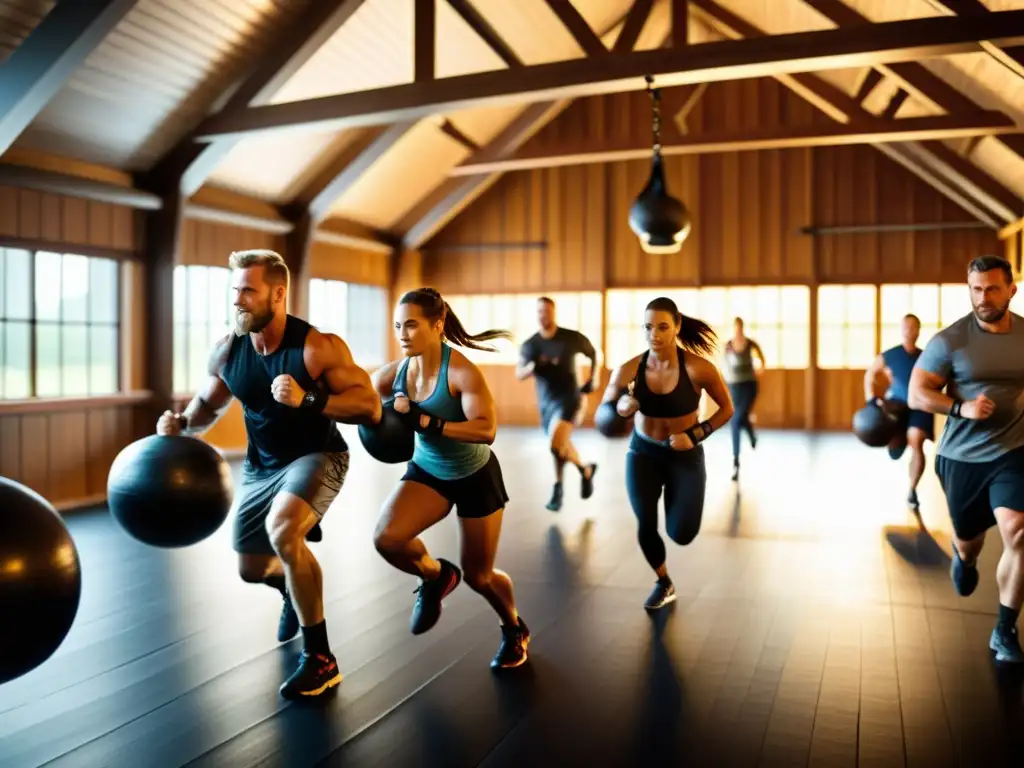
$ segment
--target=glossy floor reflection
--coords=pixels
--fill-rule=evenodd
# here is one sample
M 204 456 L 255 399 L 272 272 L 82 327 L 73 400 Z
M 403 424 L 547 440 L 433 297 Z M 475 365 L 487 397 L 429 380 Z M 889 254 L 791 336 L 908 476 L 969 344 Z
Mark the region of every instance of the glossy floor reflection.
M 708 494 L 702 535 L 688 548 L 669 546 L 669 563 L 680 600 L 653 618 L 641 606 L 654 581 L 638 549 L 623 482 L 624 443 L 580 432 L 580 452 L 600 462 L 594 498 L 582 502 L 574 474 L 567 474 L 565 509 L 556 515 L 543 509 L 550 490 L 550 459 L 539 431 L 502 429 L 496 446 L 511 498 L 498 563 L 514 578 L 521 611 L 534 633 L 530 665 L 498 678 L 487 668 L 499 640 L 496 618 L 481 598 L 462 586 L 449 598 L 439 626 L 420 638 L 407 631 L 415 581 L 383 564 L 370 543 L 377 512 L 403 470 L 371 462 L 354 439 L 350 479 L 324 522 L 325 541 L 312 546 L 324 569 L 329 635 L 345 676 L 336 697 L 321 707 L 288 704 L 276 689 L 293 667 L 301 640 L 281 646 L 274 639 L 280 602 L 271 591 L 238 581 L 226 526 L 208 541 L 184 551 L 158 551 L 126 539 L 102 510 L 69 517 L 83 563 L 84 594 L 76 624 L 58 653 L 39 669 L 0 688 L 0 767 L 91 766 L 142 768 L 173 766 L 418 766 L 731 765 L 1020 766 L 1024 748 L 1021 675 L 995 670 L 986 645 L 998 606 L 993 573 L 1002 546 L 993 534 L 982 560 L 982 582 L 974 596 L 961 600 L 948 582 L 948 519 L 930 463 L 921 491 L 922 523 L 904 509 L 906 468 L 846 436 L 764 432 L 755 453 L 745 447 L 742 480 L 733 485 L 726 436 L 708 442 Z M 435 554 L 458 557 L 456 522 L 450 518 L 425 538 Z

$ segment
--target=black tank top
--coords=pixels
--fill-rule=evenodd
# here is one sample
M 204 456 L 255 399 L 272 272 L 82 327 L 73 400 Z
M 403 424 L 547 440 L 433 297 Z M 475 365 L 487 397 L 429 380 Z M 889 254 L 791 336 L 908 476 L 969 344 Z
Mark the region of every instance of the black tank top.
M 274 400 L 271 390 L 272 381 L 279 375 L 288 374 L 306 391 L 325 387 L 313 380 L 306 368 L 303 354 L 306 337 L 312 326 L 300 318 L 288 314 L 283 338 L 279 347 L 268 355 L 259 355 L 248 336 L 233 336 L 229 355 L 221 375 L 232 394 L 242 404 L 248 443 L 246 462 L 254 469 L 277 469 L 285 466 L 301 456 L 318 452 L 342 452 L 348 449 L 346 442 L 338 430 L 334 419 L 308 407 L 291 408 Z
M 650 352 L 646 352 L 641 356 L 635 381 L 633 396 L 639 403 L 639 412 L 646 416 L 660 418 L 673 418 L 683 416 L 696 411 L 699 405 L 699 396 L 692 384 L 687 373 L 684 362 L 684 349 L 677 347 L 679 374 L 677 384 L 671 392 L 663 394 L 653 393 L 646 384 L 646 365 Z

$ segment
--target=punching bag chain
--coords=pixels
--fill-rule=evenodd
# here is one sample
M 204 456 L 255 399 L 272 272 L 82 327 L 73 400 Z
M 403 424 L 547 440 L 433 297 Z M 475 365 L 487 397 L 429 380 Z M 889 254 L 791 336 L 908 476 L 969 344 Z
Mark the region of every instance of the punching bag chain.
M 655 155 L 660 155 L 661 150 L 660 133 L 661 122 L 660 111 L 660 103 L 661 97 L 660 88 L 653 88 L 653 77 L 648 74 L 645 78 L 647 85 L 647 90 L 651 98 L 653 118 L 652 117 L 653 149 Z

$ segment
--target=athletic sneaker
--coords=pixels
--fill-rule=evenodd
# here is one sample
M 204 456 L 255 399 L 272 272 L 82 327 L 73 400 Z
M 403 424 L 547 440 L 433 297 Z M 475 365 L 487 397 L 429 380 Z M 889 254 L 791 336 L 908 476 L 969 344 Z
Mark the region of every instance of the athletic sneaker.
M 1020 663 L 1024 662 L 1024 654 L 1019 643 L 1017 627 L 1005 629 L 998 626 L 993 629 L 990 639 L 990 649 L 995 652 L 995 661 L 1000 662 L 1007 662 Z
M 280 693 L 284 698 L 291 699 L 313 698 L 324 694 L 341 682 L 342 678 L 336 659 L 333 655 L 312 654 L 304 649 L 301 654 L 297 670 L 291 676 L 279 689 Z
M 551 511 L 557 511 L 561 510 L 563 493 L 561 482 L 556 482 L 553 487 L 552 495 L 549 501 L 546 505 L 546 508 Z
M 421 579 L 420 585 L 414 592 L 418 593 L 418 597 L 412 612 L 411 623 L 411 632 L 415 635 L 421 634 L 432 628 L 440 618 L 443 599 L 453 591 L 461 581 L 462 575 L 459 568 L 445 559 L 439 559 L 441 566 L 441 573 L 438 578 L 428 581 Z
M 973 565 L 968 565 L 961 559 L 956 546 L 952 547 L 953 555 L 950 573 L 954 585 L 959 595 L 963 597 L 967 597 L 973 593 L 978 585 L 979 577 L 976 563 Z
M 497 653 L 490 663 L 491 669 L 507 669 L 519 667 L 527 661 L 528 655 L 527 651 L 530 640 L 530 633 L 524 621 L 519 617 L 517 627 L 502 626 L 502 640 Z
M 649 610 L 654 610 L 659 609 L 675 601 L 677 596 L 673 583 L 664 584 L 660 581 L 658 581 L 646 601 L 644 607 Z
M 594 491 L 593 482 L 593 477 L 596 472 L 597 467 L 597 463 L 591 463 L 589 466 L 591 472 L 589 478 L 581 471 L 581 499 L 587 499 L 591 497 Z
M 280 617 L 277 638 L 279 642 L 285 642 L 294 638 L 300 630 L 300 623 L 289 594 L 286 590 L 283 594 L 283 605 Z
M 739 476 L 739 463 L 738 458 L 734 458 L 733 471 L 732 478 L 731 478 L 733 482 L 737 481 Z

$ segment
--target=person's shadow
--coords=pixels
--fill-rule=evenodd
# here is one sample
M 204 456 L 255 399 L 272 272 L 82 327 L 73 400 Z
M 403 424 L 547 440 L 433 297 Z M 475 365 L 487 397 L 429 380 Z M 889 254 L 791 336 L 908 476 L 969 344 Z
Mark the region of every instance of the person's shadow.
M 632 765 L 682 765 L 686 763 L 682 748 L 686 741 L 683 719 L 685 698 L 684 689 L 679 679 L 677 670 L 663 637 L 668 623 L 674 614 L 676 602 L 652 614 L 651 620 L 651 643 L 647 657 L 646 674 L 641 690 L 642 701 L 635 724 L 632 739 Z
M 951 562 L 951 558 L 942 548 L 925 526 L 920 516 L 915 514 L 916 525 L 903 526 L 886 526 L 884 530 L 886 539 L 893 550 L 909 563 L 915 566 L 925 568 L 948 568 Z

